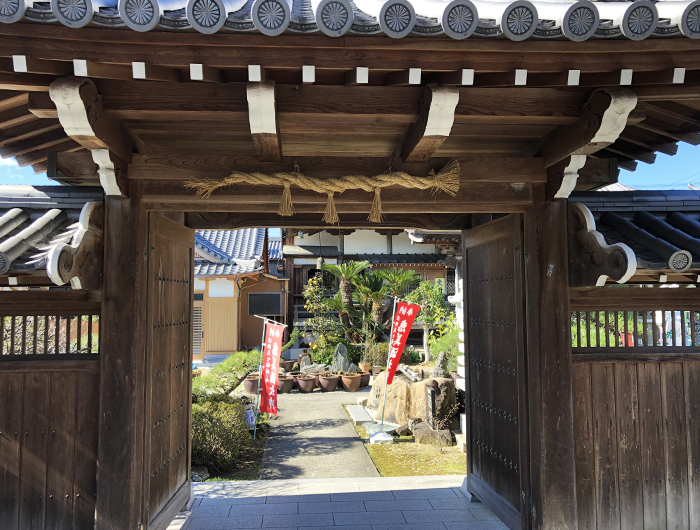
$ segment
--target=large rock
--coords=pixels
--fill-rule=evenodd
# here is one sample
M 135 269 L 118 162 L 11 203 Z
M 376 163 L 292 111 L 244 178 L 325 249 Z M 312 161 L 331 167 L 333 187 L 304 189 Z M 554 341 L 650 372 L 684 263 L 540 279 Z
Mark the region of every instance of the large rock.
M 343 343 L 339 343 L 336 348 L 334 355 L 333 361 L 331 367 L 331 371 L 336 374 L 338 371 L 349 372 L 359 372 L 359 367 L 355 364 L 349 361 L 347 357 L 347 348 Z
M 421 444 L 440 445 L 440 444 L 444 447 L 452 445 L 452 436 L 449 429 L 442 429 L 438 434 L 438 431 L 429 427 L 428 423 L 420 423 L 416 425 L 414 432 L 413 430 L 415 443 Z M 443 440 L 439 440 L 440 437 Z
M 312 363 L 310 357 L 306 355 L 300 358 L 300 370 L 303 371 L 305 367 L 311 366 Z
M 307 373 L 315 373 L 327 371 L 329 370 L 329 366 L 325 364 L 319 363 L 315 363 L 300 367 L 300 371 Z
M 410 391 L 410 412 L 409 417 L 427 420 L 428 414 L 428 408 L 426 387 L 430 386 L 435 389 L 435 417 L 438 419 L 443 419 L 449 414 L 456 405 L 456 394 L 455 383 L 452 378 L 430 378 L 412 384 Z
M 409 381 L 402 377 L 395 377 L 389 386 L 386 398 L 385 421 L 402 425 L 407 424 L 409 417 L 411 391 Z M 368 404 L 369 407 L 379 412 L 378 418 L 380 418 L 382 409 L 384 405 L 384 390 L 386 386 L 386 371 L 383 371 L 374 381 Z

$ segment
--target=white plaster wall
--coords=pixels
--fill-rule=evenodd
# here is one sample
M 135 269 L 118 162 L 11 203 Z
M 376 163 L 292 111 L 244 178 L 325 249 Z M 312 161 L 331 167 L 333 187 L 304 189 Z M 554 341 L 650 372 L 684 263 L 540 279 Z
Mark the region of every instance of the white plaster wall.
M 294 265 L 317 265 L 317 259 L 315 258 L 294 258 Z M 332 259 L 324 258 L 324 262 L 328 264 L 337 264 L 337 259 L 333 258 Z
M 319 246 L 319 234 L 320 236 L 320 245 L 325 246 L 335 246 L 337 249 L 339 242 L 339 236 L 332 235 L 325 231 L 323 231 L 318 234 L 311 235 L 305 234 L 303 239 L 296 236 L 294 241 L 295 245 L 302 245 Z
M 235 283 L 229 280 L 221 278 L 217 278 L 208 282 L 209 288 L 209 292 L 208 294 L 209 298 L 219 298 L 234 297 L 234 291 Z
M 345 236 L 344 243 L 344 254 L 387 254 L 387 236 L 379 234 L 373 230 L 359 230 L 349 235 Z
M 194 291 L 204 291 L 206 288 L 206 282 L 203 280 L 199 279 L 195 279 L 194 282 Z
M 435 245 L 429 244 L 411 244 L 411 241 L 406 232 L 400 233 L 402 234 L 394 235 L 392 239 L 392 249 L 394 254 L 429 254 L 436 253 Z

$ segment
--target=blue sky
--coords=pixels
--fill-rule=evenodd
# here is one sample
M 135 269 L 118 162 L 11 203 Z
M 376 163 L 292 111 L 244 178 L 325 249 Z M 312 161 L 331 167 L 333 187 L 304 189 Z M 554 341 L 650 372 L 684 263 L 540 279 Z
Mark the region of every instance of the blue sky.
M 678 152 L 674 157 L 658 153 L 656 164 L 648 165 L 640 162 L 635 172 L 621 170 L 618 182 L 637 189 L 688 189 L 686 184 L 690 183 L 700 187 L 700 146 L 692 146 L 680 142 Z M 49 185 L 55 184 L 47 178 L 45 174 L 34 174 L 32 167 L 19 168 L 12 159 L 0 159 L 0 184 Z

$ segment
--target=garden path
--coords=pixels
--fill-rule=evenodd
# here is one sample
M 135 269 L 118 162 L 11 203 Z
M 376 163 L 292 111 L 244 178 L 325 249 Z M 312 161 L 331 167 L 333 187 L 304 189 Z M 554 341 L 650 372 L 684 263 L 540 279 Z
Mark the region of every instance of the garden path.
M 262 463 L 261 479 L 296 479 L 378 477 L 378 473 L 347 415 L 343 408 L 343 404 L 357 404 L 357 397 L 367 397 L 370 388 L 354 393 L 340 391 L 324 393 L 318 389 L 308 395 L 295 392 L 278 395 L 279 418 L 270 420 L 271 427 Z
M 430 477 L 379 477 L 258 481 L 242 482 L 212 482 L 195 484 L 193 488 L 195 499 L 190 511 L 180 513 L 167 530 L 227 530 L 243 528 L 273 528 L 289 530 L 320 530 L 327 528 L 353 530 L 507 530 L 506 526 L 484 505 L 471 502 L 465 497 L 462 488 L 464 476 L 434 476 Z

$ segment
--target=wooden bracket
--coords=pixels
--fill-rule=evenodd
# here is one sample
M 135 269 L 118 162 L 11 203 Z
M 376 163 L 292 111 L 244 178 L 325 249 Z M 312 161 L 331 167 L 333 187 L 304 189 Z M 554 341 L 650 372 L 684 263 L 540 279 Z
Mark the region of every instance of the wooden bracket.
M 48 253 L 46 268 L 49 278 L 57 285 L 63 285 L 69 282 L 73 289 L 92 290 L 99 290 L 102 284 L 103 266 L 103 255 L 104 202 L 87 202 L 80 213 L 79 226 L 70 243 L 59 243 L 52 247 Z
M 546 200 L 561 199 L 566 199 L 574 189 L 577 183 L 578 177 L 578 171 L 582 169 L 585 164 L 587 159 L 585 155 L 572 155 L 554 165 L 547 168 L 547 182 L 545 186 L 545 194 Z
M 278 132 L 274 82 L 248 82 L 247 87 L 247 96 L 249 111 L 249 119 L 252 138 L 260 161 L 279 161 L 281 156 L 281 149 Z
M 133 142 L 125 126 L 121 121 L 110 118 L 104 111 L 101 98 L 93 82 L 88 78 L 67 77 L 56 80 L 52 83 L 49 90 L 49 94 L 56 107 L 58 114 L 58 118 L 68 136 L 87 149 L 108 149 L 127 162 L 131 161 Z
M 433 84 L 428 84 L 424 91 L 418 120 L 409 127 L 405 136 L 401 150 L 401 157 L 407 162 L 424 162 L 433 155 L 450 134 L 454 122 L 455 110 L 459 100 L 459 89 L 452 87 L 444 87 Z
M 596 229 L 595 219 L 589 209 L 581 203 L 570 203 L 568 207 L 569 282 L 570 287 L 604 286 L 608 277 L 620 284 L 627 282 L 635 273 L 637 264 L 636 256 L 630 247 L 622 243 L 608 245 L 603 237 Z
M 637 96 L 629 90 L 624 88 L 597 89 L 585 104 L 580 118 L 572 124 L 558 127 L 548 135 L 548 139 L 542 147 L 542 155 L 545 167 L 553 170 L 548 172 L 553 179 L 548 188 L 547 199 L 556 198 L 567 198 L 576 185 L 577 171 L 586 163 L 578 157 L 592 154 L 614 143 L 627 125 L 629 116 L 637 105 Z
M 91 151 L 93 160 L 98 166 L 99 181 L 104 190 L 106 195 L 113 196 L 124 197 L 128 197 L 128 186 L 127 179 L 128 163 L 123 160 L 107 149 L 94 149 Z

